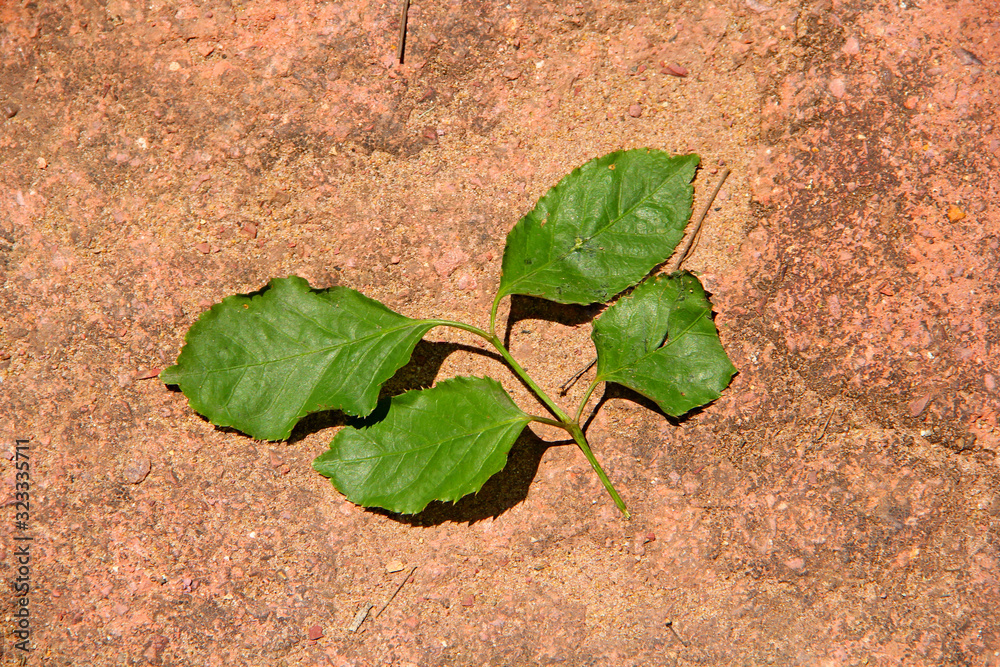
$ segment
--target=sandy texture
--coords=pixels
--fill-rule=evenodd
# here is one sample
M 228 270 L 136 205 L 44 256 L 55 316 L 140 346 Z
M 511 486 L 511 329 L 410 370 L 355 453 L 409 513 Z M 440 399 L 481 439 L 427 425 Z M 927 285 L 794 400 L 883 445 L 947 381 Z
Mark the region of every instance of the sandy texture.
M 991 0 L 571 2 L 417 2 L 411 5 L 406 64 L 394 63 L 400 6 L 377 1 L 0 2 L 0 432 L 3 438 L 3 581 L 16 580 L 18 537 L 30 536 L 30 654 L 14 649 L 18 596 L 3 595 L 2 665 L 329 665 L 1000 665 L 1000 473 L 996 457 L 1000 257 L 999 128 L 1000 6 Z M 507 231 L 563 174 L 596 155 L 641 145 L 702 155 L 695 196 L 701 204 L 725 165 L 732 169 L 690 262 L 712 293 L 724 344 L 741 372 L 721 400 L 677 423 L 622 390 L 609 389 L 588 429 L 593 446 L 636 518 L 624 522 L 580 453 L 545 428 L 521 437 L 507 468 L 474 497 L 406 519 L 353 507 L 309 467 L 344 420 L 339 413 L 308 418 L 286 443 L 265 443 L 210 426 L 154 376 L 177 357 L 185 332 L 201 311 L 228 294 L 258 289 L 272 276 L 299 274 L 316 286 L 347 284 L 407 315 L 486 323 Z M 511 350 L 550 393 L 591 357 L 589 309 L 553 307 L 523 298 L 512 303 Z M 471 337 L 435 329 L 391 387 L 395 392 L 459 373 L 493 374 L 528 408 L 540 411 L 522 385 Z M 17 526 L 15 441 L 30 446 L 30 519 Z M 347 629 L 366 605 L 376 605 L 356 633 Z M 382 614 L 373 618 L 414 565 L 416 569 Z

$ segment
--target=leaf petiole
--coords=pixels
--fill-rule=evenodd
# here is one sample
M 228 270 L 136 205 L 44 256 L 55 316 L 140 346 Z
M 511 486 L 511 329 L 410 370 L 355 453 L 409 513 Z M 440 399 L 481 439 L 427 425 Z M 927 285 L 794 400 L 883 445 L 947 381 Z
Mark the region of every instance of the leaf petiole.
M 578 408 L 576 416 L 576 423 L 580 422 L 584 410 L 591 396 L 596 388 L 602 380 L 595 378 L 589 386 Z
M 532 421 L 560 428 L 569 432 L 568 426 L 564 423 L 560 421 L 536 415 L 529 415 Z
M 500 301 L 502 300 L 503 296 L 498 292 L 495 298 L 491 309 L 489 331 L 495 334 L 495 326 L 496 318 Z

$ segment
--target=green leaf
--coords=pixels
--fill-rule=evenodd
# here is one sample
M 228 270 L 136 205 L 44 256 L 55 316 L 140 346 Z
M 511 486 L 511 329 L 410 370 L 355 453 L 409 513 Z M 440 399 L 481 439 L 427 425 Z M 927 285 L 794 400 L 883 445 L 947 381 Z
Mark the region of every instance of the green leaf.
M 352 502 L 367 507 L 379 507 L 403 514 L 418 513 L 432 500 L 453 501 L 479 490 L 486 480 L 505 466 L 508 452 L 531 418 L 518 408 L 497 381 L 486 378 L 460 377 L 437 384 L 430 389 L 411 391 L 391 399 L 385 419 L 367 428 L 344 427 L 334 438 L 328 450 L 314 461 L 313 467 L 328 478 Z
M 277 440 L 287 438 L 297 421 L 311 412 L 335 409 L 363 417 L 376 407 L 380 386 L 408 361 L 414 348 L 434 322 L 407 318 L 345 286 L 313 291 L 302 277 L 273 279 L 259 294 L 230 296 L 206 311 L 190 329 L 176 365 L 164 370 L 159 377 L 166 384 L 179 385 L 193 408 L 219 426 L 231 426 L 258 439 Z
M 595 320 L 592 337 L 598 352 L 597 381 L 617 382 L 651 399 L 667 414 L 676 417 L 718 398 L 736 371 L 723 349 L 711 316 L 711 305 L 698 279 L 690 273 L 679 273 L 649 280 L 637 286 L 630 295 L 622 298 Z
M 656 266 L 667 259 L 683 236 L 691 212 L 692 190 L 690 183 L 699 160 L 697 155 L 674 156 L 653 149 L 638 149 L 613 153 L 588 162 L 565 177 L 538 202 L 534 209 L 522 218 L 508 235 L 502 266 L 502 275 L 497 301 L 504 296 L 516 294 L 536 296 L 562 303 L 588 304 L 606 301 L 641 280 Z

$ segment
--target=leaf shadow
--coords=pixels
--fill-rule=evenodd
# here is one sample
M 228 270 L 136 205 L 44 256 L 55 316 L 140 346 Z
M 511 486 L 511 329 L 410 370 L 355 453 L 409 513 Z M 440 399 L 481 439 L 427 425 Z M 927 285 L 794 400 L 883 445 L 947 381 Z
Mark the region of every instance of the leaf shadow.
M 507 462 L 503 469 L 488 479 L 479 492 L 465 496 L 454 503 L 434 501 L 418 514 L 405 515 L 378 508 L 367 508 L 369 512 L 382 515 L 401 523 L 413 526 L 436 526 L 447 522 L 472 524 L 490 518 L 495 518 L 524 501 L 537 472 L 544 453 L 551 447 L 573 444 L 572 440 L 552 442 L 541 439 L 528 427 L 517 440 L 508 455 Z
M 511 295 L 510 309 L 507 319 L 504 336 L 504 345 L 509 347 L 511 335 L 514 325 L 524 320 L 535 319 L 553 322 L 567 326 L 577 326 L 591 321 L 605 308 L 604 304 L 581 305 L 569 304 L 561 304 L 541 298 L 521 295 Z
M 378 404 L 374 412 L 365 418 L 352 417 L 339 410 L 322 411 L 310 414 L 299 421 L 288 440 L 288 444 L 294 444 L 315 433 L 324 429 L 348 425 L 361 428 L 379 421 L 384 417 L 389 403 L 386 399 L 413 390 L 426 388 L 432 385 L 444 362 L 452 353 L 460 351 L 478 354 L 503 363 L 503 359 L 499 354 L 471 346 L 461 344 L 421 340 L 414 349 L 409 362 L 397 371 L 394 376 L 384 383 L 380 391 Z
M 586 434 L 590 425 L 606 402 L 611 399 L 619 398 L 631 401 L 661 416 L 674 426 L 678 426 L 691 416 L 700 412 L 703 408 L 695 408 L 679 418 L 666 414 L 656 403 L 639 393 L 622 385 L 611 382 L 605 382 L 602 396 L 591 410 L 589 416 L 582 425 L 582 429 Z

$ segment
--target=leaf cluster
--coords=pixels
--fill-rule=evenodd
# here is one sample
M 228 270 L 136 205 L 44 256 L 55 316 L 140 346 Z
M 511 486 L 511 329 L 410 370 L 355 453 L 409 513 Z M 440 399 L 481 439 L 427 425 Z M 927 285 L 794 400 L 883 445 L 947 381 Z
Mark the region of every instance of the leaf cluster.
M 591 450 L 580 422 L 591 393 L 602 383 L 615 382 L 648 397 L 667 415 L 678 416 L 718 398 L 736 371 L 722 347 L 711 314 L 711 305 L 697 277 L 687 272 L 647 277 L 675 251 L 690 218 L 693 176 L 699 160 L 697 155 L 673 156 L 655 149 L 615 152 L 582 165 L 555 185 L 508 233 L 500 283 L 485 330 L 463 322 L 408 318 L 347 287 L 314 290 L 301 277 L 276 278 L 257 294 L 230 296 L 201 315 L 189 331 L 176 364 L 161 373 L 163 383 L 179 386 L 195 410 L 213 422 L 264 440 L 285 440 L 299 420 L 313 412 L 335 410 L 363 418 L 375 411 L 381 386 L 408 362 L 416 344 L 435 326 L 453 326 L 489 341 L 553 416 L 536 416 L 521 410 L 496 380 L 461 376 L 390 398 L 384 418 L 367 426 L 342 428 L 313 465 L 355 504 L 409 514 L 422 511 L 432 500 L 453 501 L 474 492 L 506 465 L 508 452 L 529 422 L 547 423 L 563 429 L 573 438 L 622 512 L 629 512 Z M 606 303 L 634 286 L 594 320 L 592 337 L 597 353 L 597 370 L 572 418 L 541 389 L 508 351 L 496 333 L 497 308 L 505 296 L 527 295 L 565 304 Z

